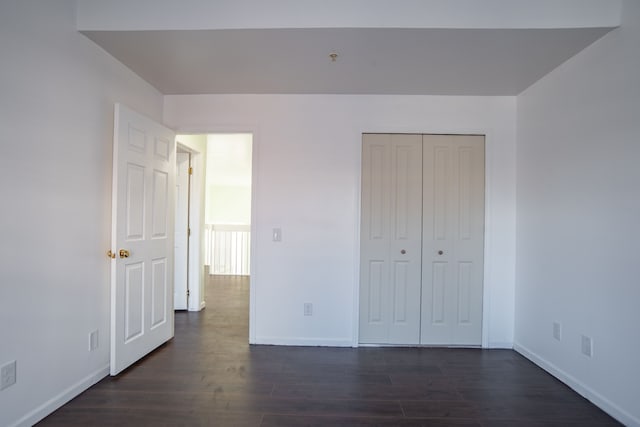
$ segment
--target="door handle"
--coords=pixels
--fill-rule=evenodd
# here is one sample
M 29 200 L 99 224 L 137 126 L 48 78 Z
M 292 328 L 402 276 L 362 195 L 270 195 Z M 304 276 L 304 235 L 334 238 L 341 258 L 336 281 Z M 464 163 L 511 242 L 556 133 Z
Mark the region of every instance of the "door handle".
M 438 255 L 443 255 L 444 252 L 441 250 L 439 250 L 438 253 Z
M 402 255 L 406 254 L 406 250 L 404 249 L 403 248 L 400 252 L 402 253 L 400 254 L 404 254 Z
M 112 259 L 115 259 L 116 258 L 116 254 L 111 250 L 110 249 L 107 253 L 107 256 Z
M 120 259 L 121 258 L 128 258 L 130 256 L 130 252 L 128 250 L 124 249 L 120 249 L 119 252 Z

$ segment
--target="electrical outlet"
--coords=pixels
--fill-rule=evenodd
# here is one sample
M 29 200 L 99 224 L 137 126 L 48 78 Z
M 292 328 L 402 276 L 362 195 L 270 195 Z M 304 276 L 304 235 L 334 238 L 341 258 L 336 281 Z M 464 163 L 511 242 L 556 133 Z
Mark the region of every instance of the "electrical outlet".
M 561 341 L 561 324 L 558 322 L 553 322 L 553 338 L 557 340 L 557 341 Z
M 592 357 L 593 351 L 593 345 L 592 340 L 589 336 L 582 335 L 581 340 L 581 350 L 582 354 L 588 357 Z
M 313 312 L 313 307 L 312 303 L 304 303 L 304 316 L 312 316 Z
M 98 330 L 95 330 L 90 333 L 89 338 L 89 351 L 93 351 L 97 349 L 99 345 L 99 339 Z
M 16 369 L 17 369 L 15 360 L 7 363 L 0 368 L 0 390 L 3 390 L 16 383 L 17 374 L 16 373 Z

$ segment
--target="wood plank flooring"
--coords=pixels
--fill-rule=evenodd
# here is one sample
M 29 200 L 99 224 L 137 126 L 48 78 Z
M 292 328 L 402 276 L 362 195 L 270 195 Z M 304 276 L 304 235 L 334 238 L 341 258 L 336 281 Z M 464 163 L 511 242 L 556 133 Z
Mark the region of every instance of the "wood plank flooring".
M 514 426 L 523 427 L 546 426 L 612 426 L 620 424 L 558 381 L 513 351 L 501 350 L 404 348 L 341 348 L 248 346 L 248 279 L 230 276 L 209 276 L 206 292 L 207 308 L 201 312 L 176 312 L 175 338 L 115 378 L 106 378 L 43 420 L 39 426 L 396 426 Z

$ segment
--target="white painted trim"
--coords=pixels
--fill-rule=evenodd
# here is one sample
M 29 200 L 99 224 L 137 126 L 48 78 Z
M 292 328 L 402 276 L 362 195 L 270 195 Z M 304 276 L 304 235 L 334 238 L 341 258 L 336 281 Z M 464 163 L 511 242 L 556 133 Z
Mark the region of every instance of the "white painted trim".
M 259 165 L 258 159 L 259 145 L 259 134 L 255 128 L 251 128 L 252 140 L 252 146 L 251 207 L 250 254 L 250 282 L 249 291 L 250 295 L 249 330 L 249 343 L 256 343 L 257 315 L 257 290 L 258 283 L 253 279 L 258 276 L 257 260 L 258 258 L 257 252 L 258 222 L 258 216 L 256 195 L 259 191 L 258 169 Z
M 201 305 L 204 301 L 205 297 L 204 289 L 203 244 L 204 222 L 204 195 L 206 190 L 205 175 L 205 167 L 206 163 L 205 154 L 192 149 L 191 164 L 194 172 L 190 181 L 190 204 L 189 219 L 190 227 L 192 232 L 189 241 L 189 272 L 190 290 L 190 294 L 188 308 L 191 311 L 201 310 Z
M 53 412 L 104 378 L 109 375 L 109 364 L 85 377 L 25 415 L 14 423 L 9 425 L 9 427 L 29 427 L 40 421 Z
M 189 225 L 192 231 L 189 241 L 188 276 L 188 286 L 190 294 L 187 303 L 187 311 L 200 311 L 204 302 L 204 295 L 202 291 L 204 278 L 203 267 L 202 238 L 203 230 L 201 226 L 204 221 L 200 216 L 201 210 L 204 205 L 202 198 L 201 186 L 204 179 L 204 166 L 206 163 L 202 153 L 180 142 L 176 139 L 176 146 L 190 153 L 191 157 L 190 165 L 193 169 L 193 174 L 190 180 L 189 197 Z
M 356 199 L 358 203 L 356 211 L 356 231 L 355 235 L 356 243 L 356 267 L 354 293 L 353 332 L 352 347 L 359 347 L 359 327 L 360 255 L 361 187 L 362 163 L 362 135 L 366 133 L 392 133 L 432 135 L 444 134 L 459 135 L 484 135 L 485 143 L 485 199 L 483 273 L 483 291 L 482 348 L 513 348 L 513 343 L 489 343 L 490 325 L 488 313 L 490 313 L 491 280 L 490 267 L 488 261 L 491 247 L 490 218 L 492 204 L 490 202 L 491 184 L 490 173 L 492 165 L 490 160 L 493 156 L 489 155 L 492 145 L 493 133 L 490 128 L 461 128 L 455 129 L 445 128 L 441 129 L 419 130 L 413 127 L 389 126 L 375 124 L 366 126 L 366 130 L 361 129 L 358 135 L 360 142 L 358 146 L 360 151 L 357 157 Z
M 483 133 L 484 137 L 485 180 L 484 185 L 484 231 L 483 276 L 483 288 L 481 344 L 483 348 L 492 348 L 490 344 L 490 329 L 489 314 L 492 313 L 491 308 L 491 273 L 492 273 L 489 261 L 492 247 L 492 214 L 491 216 L 492 208 L 491 200 L 492 188 L 492 180 L 490 174 L 493 169 L 492 154 L 492 135 L 490 130 L 486 129 Z
M 265 337 L 257 337 L 253 344 L 264 345 L 295 346 L 307 346 L 330 347 L 352 347 L 352 340 L 348 339 L 326 338 L 287 337 L 271 337 L 267 336 Z
M 514 343 L 514 350 L 540 367 L 564 383 L 579 394 L 594 404 L 614 418 L 626 426 L 631 426 L 640 427 L 640 420 L 624 410 L 579 380 L 524 346 Z
M 483 346 L 483 348 L 494 349 L 505 349 L 512 350 L 514 346 L 513 342 L 489 342 L 487 346 Z
M 364 132 L 358 133 L 359 143 L 357 146 L 358 153 L 355 157 L 356 161 L 355 167 L 358 172 L 355 177 L 356 184 L 355 189 L 355 198 L 357 205 L 355 210 L 356 214 L 356 226 L 354 232 L 355 243 L 354 258 L 354 274 L 353 303 L 354 308 L 352 314 L 353 320 L 352 347 L 359 347 L 359 312 L 360 308 L 359 304 L 360 282 L 360 271 L 361 261 L 360 257 L 361 243 L 361 215 L 362 193 L 361 189 L 362 183 L 362 158 L 363 136 Z

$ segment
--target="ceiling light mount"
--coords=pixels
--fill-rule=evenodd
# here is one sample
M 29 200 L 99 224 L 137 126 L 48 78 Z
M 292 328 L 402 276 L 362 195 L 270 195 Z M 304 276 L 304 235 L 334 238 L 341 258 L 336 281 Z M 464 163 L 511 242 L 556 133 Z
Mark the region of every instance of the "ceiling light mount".
M 331 62 L 336 62 L 337 60 L 338 54 L 334 52 L 333 52 L 329 54 L 330 59 L 331 57 Z

